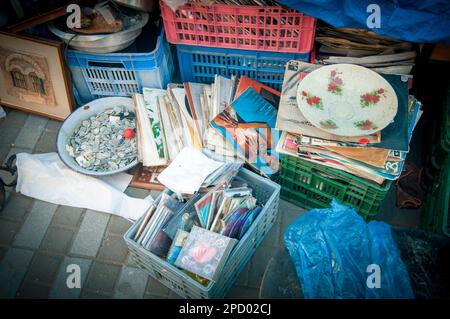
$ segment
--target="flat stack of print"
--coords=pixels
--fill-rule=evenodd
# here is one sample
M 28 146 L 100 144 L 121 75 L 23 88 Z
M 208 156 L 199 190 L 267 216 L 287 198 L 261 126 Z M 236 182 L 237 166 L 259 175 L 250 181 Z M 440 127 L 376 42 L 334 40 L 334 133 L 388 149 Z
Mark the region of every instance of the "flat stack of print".
M 333 64 L 346 63 L 357 64 L 371 69 L 379 73 L 402 74 L 410 74 L 413 67 L 416 54 L 411 43 L 386 37 L 365 29 L 338 28 L 328 25 L 319 25 L 316 34 L 317 51 L 316 58 L 318 63 L 323 64 Z
M 409 75 L 380 74 L 359 66 L 348 64 L 337 64 L 329 65 L 311 64 L 293 60 L 287 64 L 280 101 L 276 126 L 282 133 L 276 149 L 278 153 L 295 156 L 311 162 L 339 169 L 381 185 L 387 180 L 396 180 L 402 171 L 414 129 L 422 114 L 421 103 L 408 93 L 412 79 Z
M 215 80 L 211 85 L 199 83 L 168 84 L 167 90 L 143 88 L 143 94 L 134 94 L 133 103 L 136 114 L 137 122 L 138 157 L 141 164 L 136 169 L 132 183 L 134 187 L 159 190 L 163 187 L 157 181 L 158 173 L 173 161 L 183 148 L 188 147 L 210 151 L 210 157 L 229 162 L 246 162 L 250 168 L 264 176 L 271 176 L 277 173 L 279 169 L 278 154 L 275 153 L 275 147 L 280 135 L 274 131 L 280 92 L 244 76 L 228 78 L 216 75 Z

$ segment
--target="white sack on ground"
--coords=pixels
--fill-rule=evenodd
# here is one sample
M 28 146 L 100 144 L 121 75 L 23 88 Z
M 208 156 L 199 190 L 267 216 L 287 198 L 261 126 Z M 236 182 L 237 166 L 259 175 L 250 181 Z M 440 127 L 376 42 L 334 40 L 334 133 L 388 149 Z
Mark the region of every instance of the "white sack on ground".
M 150 206 L 151 200 L 134 198 L 130 197 L 123 193 L 130 180 L 128 174 L 118 174 L 101 179 L 81 174 L 70 169 L 61 161 L 57 153 L 35 154 L 19 153 L 17 156 L 18 181 L 17 182 L 16 191 L 30 197 L 56 204 L 84 208 L 118 215 L 128 219 L 135 220 L 139 218 Z

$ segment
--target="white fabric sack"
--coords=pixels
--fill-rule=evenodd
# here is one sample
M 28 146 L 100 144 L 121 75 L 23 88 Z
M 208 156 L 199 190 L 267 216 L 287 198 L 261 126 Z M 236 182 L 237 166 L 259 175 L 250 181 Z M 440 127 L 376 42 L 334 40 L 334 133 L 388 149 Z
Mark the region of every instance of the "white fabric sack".
M 18 181 L 17 182 L 16 191 L 30 197 L 60 205 L 84 208 L 118 215 L 131 220 L 136 220 L 147 211 L 152 201 L 151 196 L 144 199 L 132 198 L 123 193 L 130 181 L 131 176 L 127 174 L 122 173 L 104 177 L 101 179 L 79 173 L 74 171 L 66 166 L 60 159 L 57 153 L 35 154 L 19 153 L 17 156 Z

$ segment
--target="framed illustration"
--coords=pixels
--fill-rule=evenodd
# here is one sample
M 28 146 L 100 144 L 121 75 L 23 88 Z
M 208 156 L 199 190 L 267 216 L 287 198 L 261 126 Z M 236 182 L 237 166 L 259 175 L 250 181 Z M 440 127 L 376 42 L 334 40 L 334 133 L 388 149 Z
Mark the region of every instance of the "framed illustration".
M 63 120 L 73 111 L 74 103 L 71 81 L 64 63 L 63 43 L 50 40 L 33 37 L 0 32 L 0 105 L 2 105 L 59 120 Z

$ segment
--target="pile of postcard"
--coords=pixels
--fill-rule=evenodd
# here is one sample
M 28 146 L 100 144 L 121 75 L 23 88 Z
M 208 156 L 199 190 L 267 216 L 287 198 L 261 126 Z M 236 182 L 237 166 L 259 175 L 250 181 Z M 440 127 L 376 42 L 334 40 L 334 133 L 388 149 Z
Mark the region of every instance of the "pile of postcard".
M 243 163 L 228 163 L 218 162 L 207 157 L 201 152 L 191 148 L 184 148 L 177 157 L 158 177 L 164 185 L 168 187 L 152 205 L 146 214 L 138 221 L 139 225 L 134 237 L 135 242 L 145 249 L 183 270 L 196 280 L 205 285 L 212 281 L 216 281 L 232 250 L 236 243 L 244 237 L 262 210 L 262 206 L 253 195 L 253 190 L 245 181 L 236 176 Z M 188 158 L 204 168 L 198 173 L 198 167 L 193 170 L 186 170 Z M 174 181 L 173 176 L 179 176 Z
M 408 75 L 380 74 L 390 85 L 395 92 L 398 102 L 397 111 L 393 120 L 382 130 L 369 135 L 355 136 L 349 136 L 335 135 L 312 124 L 302 113 L 298 105 L 298 86 L 310 73 L 324 66 L 319 64 L 313 64 L 292 60 L 287 64 L 285 73 L 276 126 L 282 133 L 277 148 L 277 152 L 298 157 L 308 161 L 342 170 L 378 184 L 383 184 L 385 180 L 394 180 L 399 177 L 403 169 L 410 142 L 414 129 L 422 114 L 421 103 L 408 93 L 412 78 Z M 328 80 L 328 91 L 332 90 L 334 94 L 340 95 L 338 76 L 332 72 Z M 361 95 L 361 100 L 366 98 L 379 100 L 382 93 L 382 90 L 367 95 Z M 323 123 L 323 125 L 333 128 L 334 123 Z M 306 99 L 309 96 L 304 92 Z M 361 103 L 366 103 L 364 99 Z
M 278 155 L 274 150 L 279 137 L 274 131 L 280 92 L 244 76 L 228 78 L 217 76 L 211 85 L 198 83 L 169 84 L 167 90 L 144 88 L 142 94 L 134 94 L 133 104 L 136 115 L 137 128 L 138 158 L 142 165 L 137 168 L 131 186 L 153 189 L 161 189 L 161 185 L 156 182 L 158 174 L 186 147 L 210 150 L 214 155 L 231 162 L 247 162 L 250 168 L 265 176 L 271 176 L 279 171 Z
M 379 35 L 371 31 L 363 29 L 342 28 L 338 28 L 328 25 L 318 26 L 316 33 L 317 53 L 316 57 L 319 63 L 326 64 L 330 64 L 347 63 L 360 65 L 372 69 L 377 72 L 381 73 L 400 74 L 410 74 L 413 67 L 416 54 L 411 43 L 402 41 Z

